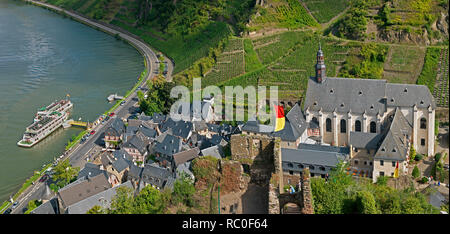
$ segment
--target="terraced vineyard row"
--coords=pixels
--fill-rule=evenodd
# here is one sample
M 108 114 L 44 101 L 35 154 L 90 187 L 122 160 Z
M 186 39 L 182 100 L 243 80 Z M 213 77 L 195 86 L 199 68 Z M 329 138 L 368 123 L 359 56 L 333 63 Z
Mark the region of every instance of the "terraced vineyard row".
M 440 61 L 439 61 L 435 87 L 433 93 L 437 106 L 441 107 L 445 107 L 448 108 L 449 106 L 449 54 L 449 50 L 448 48 L 446 49 L 441 49 L 440 57 Z
M 331 20 L 332 18 L 340 13 L 348 6 L 349 0 L 300 0 L 303 1 L 306 5 L 311 13 L 319 23 L 325 23 Z
M 244 48 L 242 39 L 231 39 L 225 48 L 223 53 L 217 58 L 217 62 L 202 80 L 202 86 L 205 87 L 209 85 L 216 85 L 221 82 L 223 82 L 237 76 L 241 75 L 245 72 L 244 67 L 245 67 L 244 60 Z

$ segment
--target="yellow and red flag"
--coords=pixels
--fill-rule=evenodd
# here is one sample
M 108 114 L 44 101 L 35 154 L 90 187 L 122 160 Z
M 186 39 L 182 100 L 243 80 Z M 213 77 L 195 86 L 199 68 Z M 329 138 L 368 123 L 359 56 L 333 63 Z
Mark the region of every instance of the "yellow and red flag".
M 394 173 L 394 178 L 397 178 L 399 175 L 399 164 L 397 160 L 396 167 Z
M 285 119 L 284 110 L 283 106 L 275 105 L 276 117 L 276 122 L 275 129 L 274 131 L 276 132 L 284 129 L 285 123 Z

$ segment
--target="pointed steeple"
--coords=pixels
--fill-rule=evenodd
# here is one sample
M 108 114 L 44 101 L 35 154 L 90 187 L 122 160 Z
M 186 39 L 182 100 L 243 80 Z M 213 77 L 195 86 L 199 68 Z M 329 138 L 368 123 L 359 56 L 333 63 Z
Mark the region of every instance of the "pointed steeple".
M 326 76 L 326 69 L 324 61 L 324 56 L 321 48 L 321 44 L 319 41 L 319 50 L 318 50 L 316 59 L 317 61 L 315 66 L 316 76 L 316 82 L 321 83 L 322 81 Z

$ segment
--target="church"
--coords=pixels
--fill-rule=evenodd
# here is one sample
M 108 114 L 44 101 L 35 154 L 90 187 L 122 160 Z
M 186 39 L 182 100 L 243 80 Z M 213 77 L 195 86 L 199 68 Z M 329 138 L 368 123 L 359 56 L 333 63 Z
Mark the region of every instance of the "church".
M 421 85 L 387 83 L 387 80 L 343 78 L 326 77 L 326 69 L 323 52 L 319 46 L 315 68 L 315 77 L 310 77 L 303 108 L 306 122 L 311 123 L 308 132 L 315 133 L 321 144 L 328 144 L 334 146 L 344 146 L 350 148 L 350 163 L 356 174 L 372 177 L 375 182 L 379 175 L 394 176 L 395 167 L 399 167 L 400 174 L 406 172 L 409 159 L 410 146 L 412 145 L 418 154 L 429 155 L 434 155 L 435 133 L 435 113 L 436 105 L 428 87 Z

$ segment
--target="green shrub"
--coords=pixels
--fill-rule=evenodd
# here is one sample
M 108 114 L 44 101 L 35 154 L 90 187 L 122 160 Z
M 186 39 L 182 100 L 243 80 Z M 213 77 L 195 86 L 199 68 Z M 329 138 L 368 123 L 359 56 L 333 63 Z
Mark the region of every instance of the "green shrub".
M 421 154 L 416 154 L 415 159 L 417 161 L 419 161 L 423 159 L 423 155 Z
M 417 166 L 415 166 L 412 172 L 412 176 L 416 179 L 420 176 L 420 172 Z
M 379 176 L 377 179 L 377 180 L 376 184 L 381 185 L 383 186 L 387 184 L 387 179 L 389 179 L 385 176 Z
M 423 183 L 424 184 L 428 182 L 428 178 L 424 176 L 423 178 L 422 176 L 421 183 Z
M 441 153 L 437 153 L 435 156 L 435 161 L 438 162 L 441 158 L 442 157 Z

